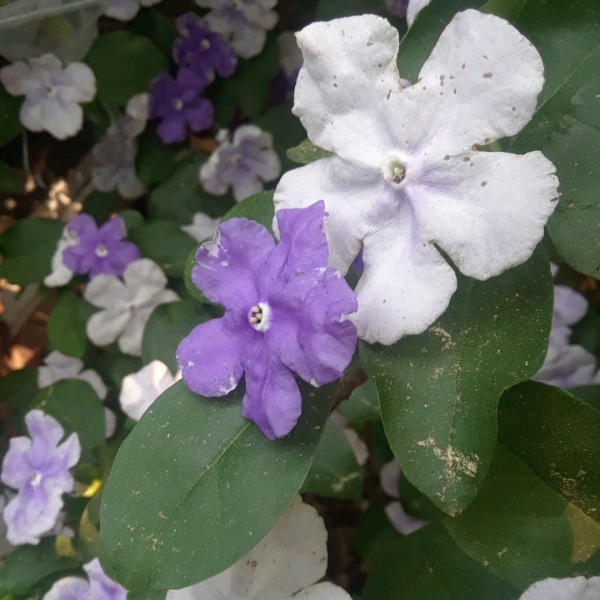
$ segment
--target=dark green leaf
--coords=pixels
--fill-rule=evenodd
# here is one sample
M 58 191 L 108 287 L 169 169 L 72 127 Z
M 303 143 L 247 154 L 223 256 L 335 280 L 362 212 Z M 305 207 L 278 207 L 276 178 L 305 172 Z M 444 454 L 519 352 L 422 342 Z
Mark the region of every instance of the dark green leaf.
M 348 419 L 349 422 L 359 424 L 369 421 L 373 421 L 380 418 L 379 399 L 376 386 L 374 381 L 370 379 L 368 381 L 354 390 L 348 400 L 340 404 L 337 410 L 341 415 Z
M 19 117 L 19 112 L 23 99 L 22 97 L 15 97 L 9 94 L 0 82 L 0 147 L 11 141 L 23 130 Z
M 72 291 L 66 291 L 60 298 L 49 316 L 48 325 L 48 338 L 50 343 L 53 348 L 68 356 L 79 358 L 84 357 L 86 346 L 86 335 L 85 322 L 80 319 L 79 314 L 79 305 L 80 301 L 76 294 Z
M 167 592 L 166 590 L 151 590 L 144 592 L 138 593 L 132 592 L 128 592 L 126 600 L 164 600 L 166 596 Z
M 128 209 L 123 211 L 118 214 L 123 220 L 128 233 L 140 226 L 144 224 L 144 217 L 139 211 L 135 210 Z
M 95 366 L 100 373 L 113 381 L 116 387 L 120 388 L 123 378 L 131 373 L 139 371 L 143 366 L 141 358 L 122 354 L 118 349 L 116 343 L 101 353 L 98 363 Z
M 105 425 L 104 408 L 102 403 L 88 382 L 76 379 L 68 379 L 59 381 L 39 391 L 32 402 L 31 409 L 37 408 L 54 417 L 64 428 L 66 437 L 73 432 L 77 432 L 81 446 L 81 460 L 87 462 L 94 462 L 93 449 L 105 443 Z
M 150 128 L 138 138 L 138 151 L 136 157 L 136 171 L 141 181 L 149 188 L 154 186 L 169 177 L 175 168 L 175 150 L 171 147 L 164 144 L 159 140 L 154 131 Z
M 0 386 L 0 401 L 6 401 L 10 402 L 13 408 L 19 411 L 25 411 L 38 391 L 37 378 L 37 369 L 30 367 L 26 367 L 16 371 L 12 371 L 2 378 L 2 382 Z
M 167 17 L 154 8 L 147 9 L 142 8 L 130 25 L 130 29 L 135 33 L 148 38 L 160 49 L 165 56 L 171 56 L 172 50 L 172 44 L 177 34 L 174 20 Z
M 117 456 L 104 492 L 101 518 L 103 562 L 126 588 L 134 590 L 181 588 L 212 576 L 234 564 L 263 538 L 300 488 L 312 461 L 330 407 L 329 388 L 314 389 L 302 384 L 303 412 L 297 425 L 288 437 L 270 442 L 255 425 L 242 417 L 239 390 L 227 398 L 207 399 L 190 392 L 182 381 L 170 388 L 156 400 L 124 442 Z
M 586 402 L 595 408 L 595 409 L 600 410 L 600 385 L 595 385 L 583 386 L 570 389 L 569 392 L 576 397 Z
M 93 69 L 97 82 L 98 98 L 109 105 L 124 106 L 132 95 L 147 92 L 149 83 L 159 72 L 168 70 L 169 62 L 163 53 L 146 37 L 137 35 L 129 31 L 115 31 L 96 38 L 84 60 Z
M 99 226 L 108 220 L 118 204 L 120 196 L 117 192 L 102 192 L 98 190 L 92 190 L 86 197 L 83 203 L 83 212 L 92 216 L 96 221 Z
M 15 170 L 5 163 L 0 161 L 0 192 L 16 193 L 20 193 L 23 187 L 19 175 Z
M 320 21 L 324 21 L 336 18 L 345 17 L 359 14 L 372 13 L 377 13 L 382 8 L 382 4 L 381 0 L 318 0 L 315 13 L 315 20 Z
M 311 163 L 321 158 L 332 156 L 333 154 L 316 146 L 309 140 L 306 139 L 297 146 L 288 149 L 286 153 L 287 157 L 292 161 L 299 164 L 304 165 Z
M 532 376 L 540 367 L 545 357 L 553 307 L 553 289 L 547 257 L 539 246 L 532 258 L 525 263 L 485 282 L 474 281 L 459 274 L 458 289 L 443 316 L 422 335 L 406 337 L 391 347 L 360 345 L 361 358 L 368 373 L 375 380 L 379 393 L 382 419 L 390 445 L 406 477 L 437 506 L 450 514 L 457 514 L 472 501 L 482 483 L 494 453 L 497 429 L 497 402 L 505 389 Z
M 386 548 L 400 539 L 400 535 L 394 530 L 387 515 L 385 514 L 383 506 L 370 504 L 365 511 L 361 512 L 353 535 L 354 545 L 357 552 L 371 563 L 376 562 L 372 559 L 382 553 L 382 548 Z
M 363 475 L 350 445 L 340 427 L 329 419 L 325 423 L 324 431 L 316 451 L 313 463 L 302 486 L 301 493 L 310 492 L 325 497 L 344 499 L 354 499 L 362 497 L 363 489 Z
M 11 283 L 23 286 L 40 281 L 51 272 L 51 260 L 64 227 L 63 223 L 51 219 L 31 218 L 18 221 L 6 231 L 0 235 L 0 252 L 2 259 L 0 266 L 0 277 L 4 277 Z
M 204 309 L 202 304 L 193 299 L 186 299 L 182 301 L 159 305 L 152 313 L 145 327 L 142 342 L 142 360 L 145 365 L 154 360 L 159 360 L 166 364 L 174 375 L 178 369 L 175 353 L 176 349 L 182 339 L 188 335 L 194 327 L 212 318 Z

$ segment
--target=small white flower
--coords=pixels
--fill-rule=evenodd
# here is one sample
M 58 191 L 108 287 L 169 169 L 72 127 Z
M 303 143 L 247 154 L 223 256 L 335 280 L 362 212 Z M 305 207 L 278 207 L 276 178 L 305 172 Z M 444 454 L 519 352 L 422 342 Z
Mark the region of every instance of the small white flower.
M 530 586 L 520 598 L 520 600 L 598 600 L 600 597 L 600 577 L 593 577 L 589 579 L 581 576 L 574 578 L 558 579 L 550 578 L 537 582 Z
M 244 558 L 227 570 L 199 584 L 179 590 L 172 590 L 167 593 L 167 600 L 254 600 L 260 599 L 295 600 L 351 600 L 349 595 L 341 588 L 331 583 L 315 583 L 325 575 L 327 564 L 327 533 L 322 519 L 314 508 L 302 502 L 301 496 L 296 496 L 289 507 L 275 524 L 269 534 Z
M 356 289 L 360 309 L 351 317 L 362 339 L 390 345 L 405 335 L 422 333 L 445 311 L 458 284 L 454 271 L 438 250 L 444 251 L 463 274 L 484 281 L 527 260 L 543 237 L 544 226 L 556 206 L 558 184 L 553 164 L 538 151 L 522 155 L 482 151 L 478 147 L 518 133 L 532 117 L 543 82 L 543 62 L 533 45 L 505 20 L 469 9 L 456 15 L 445 29 L 414 85 L 402 90 L 396 64 L 399 45 L 398 31 L 385 20 L 372 14 L 311 24 L 296 35 L 305 60 L 296 83 L 294 108 L 314 145 L 337 154 L 284 174 L 274 196 L 276 209 L 306 207 L 321 199 L 325 201 L 331 264 L 345 274 L 362 247 L 364 271 Z
M 136 16 L 141 6 L 148 7 L 155 5 L 161 2 L 161 0 L 115 0 L 106 10 L 104 14 L 115 19 L 122 21 L 130 21 Z
M 133 119 L 134 123 L 133 128 L 133 136 L 137 136 L 145 129 L 149 116 L 149 93 L 140 93 L 131 97 L 126 105 L 125 114 Z
M 172 385 L 181 378 L 181 370 L 173 377 L 166 364 L 158 360 L 154 360 L 137 372 L 128 375 L 123 379 L 119 402 L 124 413 L 137 422 L 157 398 Z
M 30 58 L 27 63 L 17 62 L 0 69 L 0 81 L 12 96 L 26 96 L 20 110 L 20 120 L 24 127 L 35 132 L 47 131 L 60 141 L 74 135 L 81 129 L 83 122 L 83 110 L 80 104 L 90 102 L 96 94 L 96 83 L 93 71 L 83 63 L 75 62 L 63 69 L 62 62 L 52 54 L 48 53 L 38 58 Z
M 203 242 L 210 238 L 214 233 L 221 219 L 214 219 L 203 213 L 195 213 L 193 217 L 193 222 L 189 225 L 181 226 L 181 230 L 189 235 L 198 242 Z
M 413 24 L 419 12 L 428 5 L 430 4 L 431 0 L 409 0 L 408 6 L 406 12 L 406 17 L 409 28 Z
M 199 6 L 211 9 L 204 19 L 209 29 L 222 35 L 228 40 L 235 51 L 241 57 L 247 59 L 260 54 L 265 44 L 266 38 L 266 31 L 272 29 L 278 21 L 278 15 L 271 10 L 276 6 L 278 0 L 195 0 Z
M 244 125 L 237 128 L 232 137 L 228 130 L 221 130 L 216 138 L 219 143 L 218 148 L 213 152 L 209 159 L 200 169 L 200 181 L 205 190 L 216 195 L 224 195 L 232 186 L 234 196 L 237 202 L 264 190 L 264 182 L 272 181 L 278 177 L 281 171 L 281 164 L 277 154 L 273 149 L 272 135 L 253 125 Z
M 152 312 L 158 305 L 179 300 L 178 295 L 173 291 L 165 288 L 168 280 L 158 265 L 149 259 L 140 259 L 129 264 L 123 273 L 123 281 L 112 275 L 102 274 L 95 277 L 86 287 L 84 298 L 93 305 L 104 309 L 91 316 L 86 327 L 88 338 L 97 346 L 105 346 L 118 340 L 118 346 L 123 353 L 141 357 L 141 345 L 144 328 Z
M 48 287 L 60 287 L 69 283 L 73 277 L 74 273 L 63 264 L 62 258 L 64 250 L 70 246 L 78 244 L 79 240 L 71 234 L 70 234 L 66 226 L 65 227 L 62 234 L 51 262 L 52 272 L 44 278 L 43 283 Z

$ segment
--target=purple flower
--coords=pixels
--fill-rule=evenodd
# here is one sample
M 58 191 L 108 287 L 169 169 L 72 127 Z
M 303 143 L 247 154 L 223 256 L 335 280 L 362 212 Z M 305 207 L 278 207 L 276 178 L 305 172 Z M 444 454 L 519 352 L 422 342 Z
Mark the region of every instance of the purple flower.
M 162 119 L 156 131 L 164 143 L 168 144 L 184 140 L 186 136 L 186 124 L 193 131 L 201 131 L 211 126 L 213 121 L 214 111 L 212 103 L 200 95 L 204 90 L 204 84 L 189 69 L 181 69 L 175 80 L 166 72 L 160 73 L 150 84 L 149 117 Z
M 130 263 L 140 258 L 139 249 L 131 242 L 123 241 L 127 234 L 123 220 L 119 217 L 114 217 L 98 228 L 92 216 L 82 213 L 73 218 L 66 227 L 69 235 L 77 239 L 78 243 L 65 249 L 63 253 L 63 263 L 72 271 L 77 274 L 89 273 L 90 279 L 102 273 L 112 274 L 119 278 Z
M 221 35 L 208 30 L 203 26 L 200 18 L 193 13 L 189 12 L 176 19 L 176 25 L 181 37 L 177 38 L 173 43 L 173 57 L 182 69 L 190 69 L 206 85 L 212 82 L 215 76 L 215 70 L 222 77 L 229 77 L 234 72 L 237 62 L 237 57 L 233 49 Z
M 410 0 L 386 0 L 386 6 L 389 11 L 393 14 L 399 17 L 405 17 L 407 13 L 407 8 Z
M 277 247 L 272 237 L 262 225 L 246 219 L 232 219 L 222 224 L 212 238 L 198 249 L 195 257 L 197 264 L 192 270 L 192 280 L 208 299 L 225 307 L 225 316 L 200 325 L 178 345 L 177 356 L 186 385 L 194 392 L 209 397 L 224 396 L 235 388 L 245 371 L 246 388 L 243 404 L 243 415 L 256 423 L 269 439 L 285 436 L 293 429 L 302 410 L 302 398 L 291 370 L 316 387 L 339 378 L 351 360 L 357 341 L 356 328 L 345 316 L 358 310 L 356 296 L 336 269 L 327 268 L 329 250 L 324 231 L 324 203 L 320 201 L 307 208 L 278 211 L 277 218 L 281 241 Z
M 38 544 L 42 536 L 53 528 L 63 505 L 62 494 L 73 490 L 74 481 L 68 470 L 77 464 L 81 450 L 77 433 L 71 434 L 63 443 L 58 445 L 64 434 L 62 426 L 52 417 L 44 414 L 41 410 L 36 409 L 27 413 L 25 420 L 31 439 L 25 436 L 15 437 L 10 440 L 9 450 L 4 458 L 0 478 L 3 483 L 19 492 L 8 504 L 2 513 L 8 528 L 6 537 L 13 544 Z

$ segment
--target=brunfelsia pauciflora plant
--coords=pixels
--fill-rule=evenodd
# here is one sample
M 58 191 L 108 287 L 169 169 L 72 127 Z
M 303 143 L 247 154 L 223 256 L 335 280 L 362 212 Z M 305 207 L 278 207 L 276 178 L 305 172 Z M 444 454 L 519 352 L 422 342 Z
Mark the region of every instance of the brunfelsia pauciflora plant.
M 40 284 L 50 302 L 47 346 L 31 366 L 9 372 L 0 382 L 4 424 L 0 593 L 11 598 L 122 600 L 133 598 L 272 600 L 424 599 L 590 600 L 600 597 L 599 345 L 598 246 L 600 8 L 595 0 L 577 3 L 497 0 L 465 3 L 456 0 L 356 2 L 248 0 L 200 0 L 189 6 L 155 1 L 118 0 L 97 9 L 120 22 L 80 31 L 71 13 L 20 17 L 32 37 L 4 46 L 2 31 L 11 26 L 0 8 L 0 146 L 0 182 L 6 212 L 17 217 L 0 236 L 0 278 L 23 289 Z M 57 156 L 63 148 L 26 132 L 41 133 L 90 152 L 92 192 L 60 219 L 27 215 L 24 183 L 50 188 L 46 216 L 58 207 L 58 183 L 39 168 L 41 151 Z

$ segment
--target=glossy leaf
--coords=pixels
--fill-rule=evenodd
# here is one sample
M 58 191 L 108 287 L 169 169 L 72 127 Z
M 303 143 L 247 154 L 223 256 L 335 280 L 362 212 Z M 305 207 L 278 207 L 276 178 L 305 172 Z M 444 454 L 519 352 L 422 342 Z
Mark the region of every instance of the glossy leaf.
M 360 345 L 362 364 L 376 383 L 379 393 L 382 419 L 388 440 L 405 476 L 437 506 L 449 514 L 456 514 L 465 509 L 477 494 L 493 456 L 497 430 L 497 402 L 505 389 L 532 376 L 540 367 L 545 357 L 553 307 L 553 289 L 547 257 L 539 246 L 530 261 L 485 282 L 475 281 L 459 275 L 459 285 L 446 312 L 423 335 L 406 337 L 391 347 Z
M 225 398 L 209 399 L 191 393 L 182 382 L 178 382 L 158 398 L 145 414 L 119 450 L 103 495 L 101 518 L 103 563 L 126 588 L 136 592 L 151 589 L 174 589 L 188 586 L 224 570 L 241 558 L 264 537 L 300 488 L 312 461 L 329 411 L 331 388 L 312 389 L 302 383 L 303 413 L 298 424 L 289 436 L 274 442 L 269 441 L 255 425 L 241 416 L 240 390 Z
M 304 165 L 311 163 L 321 158 L 332 156 L 332 153 L 315 146 L 310 140 L 306 139 L 298 145 L 287 150 L 286 155 L 292 162 Z
M 343 402 L 338 406 L 337 411 L 352 423 L 360 424 L 369 421 L 374 421 L 380 417 L 379 398 L 375 382 L 370 379 L 367 382 L 355 389 L 348 400 Z
M 583 386 L 570 389 L 569 392 L 576 397 L 586 402 L 598 410 L 600 410 L 600 383 L 595 385 Z
M 162 14 L 155 8 L 148 8 L 150 9 L 141 10 L 130 24 L 130 30 L 139 35 L 147 37 L 167 56 L 170 56 L 172 52 L 172 44 L 177 35 L 175 24 L 173 20 Z
M 313 463 L 302 486 L 301 492 L 314 493 L 324 497 L 344 499 L 356 499 L 362 497 L 363 489 L 363 475 L 350 444 L 339 426 L 329 419 L 325 423 L 324 431 L 316 451 Z
M 48 338 L 50 343 L 53 348 L 68 356 L 79 358 L 83 358 L 85 351 L 87 342 L 85 324 L 79 317 L 79 299 L 73 291 L 66 291 L 60 298 L 50 314 L 48 321 Z

